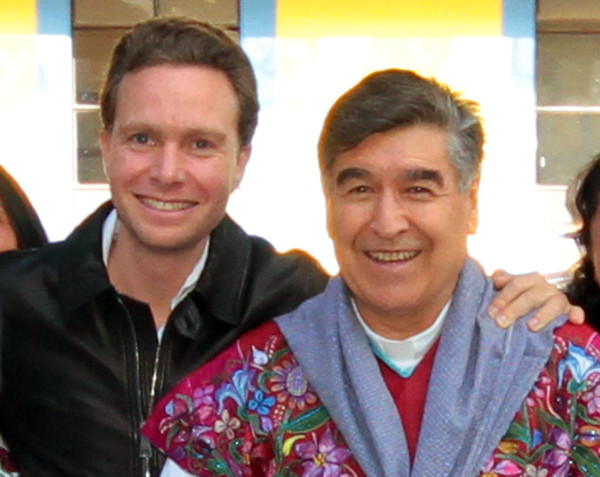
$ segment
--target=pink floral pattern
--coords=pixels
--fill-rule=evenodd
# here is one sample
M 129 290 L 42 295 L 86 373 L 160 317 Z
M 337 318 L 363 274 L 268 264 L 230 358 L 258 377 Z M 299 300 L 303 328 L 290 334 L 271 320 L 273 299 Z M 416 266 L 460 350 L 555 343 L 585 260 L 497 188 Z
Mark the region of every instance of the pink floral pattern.
M 228 476 L 351 477 L 364 476 L 341 435 L 306 378 L 275 324 L 269 324 L 246 336 L 212 362 L 187 378 L 169 395 L 163 399 L 145 426 L 144 433 L 189 473 L 204 476 Z
M 190 473 L 201 476 L 264 477 L 351 477 L 364 475 L 336 426 L 303 373 L 276 325 L 271 323 L 247 335 L 216 359 L 191 375 L 161 402 L 145 426 L 144 433 L 158 446 Z M 480 473 L 480 477 L 567 477 L 600 476 L 600 337 L 588 328 L 567 325 L 558 331 L 550 360 L 539 376 L 501 442 Z
M 569 325 L 558 330 L 550 361 L 538 378 L 536 384 L 525 400 L 524 404 L 484 470 L 483 477 L 515 476 L 532 477 L 553 477 L 600 476 L 600 363 L 598 359 L 600 347 L 600 337 L 586 328 L 579 329 Z

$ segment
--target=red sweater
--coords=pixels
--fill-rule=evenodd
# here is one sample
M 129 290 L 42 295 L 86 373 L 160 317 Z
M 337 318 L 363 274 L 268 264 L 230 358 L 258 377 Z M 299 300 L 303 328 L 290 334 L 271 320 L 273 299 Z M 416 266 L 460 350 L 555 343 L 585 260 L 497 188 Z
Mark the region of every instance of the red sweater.
M 402 420 L 412 463 L 416 452 L 422 419 L 424 413 L 426 397 L 433 364 L 439 341 L 439 338 L 427 353 L 412 375 L 407 378 L 403 378 L 382 361 L 378 360 L 383 377 L 394 399 Z

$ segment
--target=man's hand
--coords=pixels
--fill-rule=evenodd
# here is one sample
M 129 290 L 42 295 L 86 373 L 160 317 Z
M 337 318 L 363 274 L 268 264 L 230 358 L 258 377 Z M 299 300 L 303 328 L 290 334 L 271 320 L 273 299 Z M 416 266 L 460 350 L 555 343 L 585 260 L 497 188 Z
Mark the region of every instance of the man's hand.
M 495 319 L 498 326 L 505 328 L 513 324 L 516 320 L 532 311 L 538 309 L 528 322 L 528 327 L 535 332 L 546 326 L 560 315 L 565 314 L 569 316 L 569 321 L 576 324 L 584 323 L 584 314 L 583 309 L 570 303 L 565 295 L 556 286 L 551 284 L 539 273 L 531 273 L 520 275 L 512 275 L 503 270 L 496 270 L 492 276 L 495 286 L 501 291 L 489 307 L 488 311 L 491 317 Z

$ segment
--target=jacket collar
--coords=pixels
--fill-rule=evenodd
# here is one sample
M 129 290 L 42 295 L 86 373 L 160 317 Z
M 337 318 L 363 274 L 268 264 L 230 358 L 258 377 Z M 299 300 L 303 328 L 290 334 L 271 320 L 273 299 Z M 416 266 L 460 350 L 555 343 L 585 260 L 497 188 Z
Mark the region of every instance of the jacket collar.
M 251 241 L 247 235 L 236 223 L 226 216 L 212 233 L 208 259 L 204 270 L 195 288 L 191 293 L 213 317 L 232 325 L 239 323 L 242 318 L 241 308 L 243 305 L 251 258 Z M 92 301 L 100 294 L 114 291 L 102 260 L 102 227 L 105 219 L 114 207 L 110 201 L 103 204 L 73 231 L 63 244 L 64 251 L 60 264 L 61 287 L 59 292 L 61 302 L 67 310 L 72 310 Z
M 109 280 L 107 272 L 102 260 L 102 244 L 101 237 L 104 220 L 113 207 L 111 202 L 107 202 L 102 205 L 73 231 L 67 238 L 63 244 L 59 268 L 61 282 L 59 292 L 60 301 L 67 310 L 73 310 L 93 300 L 98 295 L 113 288 Z
M 234 222 L 227 215 L 212 233 L 207 263 L 195 289 L 192 293 L 207 307 L 211 315 L 229 324 L 234 325 L 238 324 L 242 318 L 242 310 L 245 300 L 245 293 L 249 276 L 252 254 L 252 243 L 247 234 Z

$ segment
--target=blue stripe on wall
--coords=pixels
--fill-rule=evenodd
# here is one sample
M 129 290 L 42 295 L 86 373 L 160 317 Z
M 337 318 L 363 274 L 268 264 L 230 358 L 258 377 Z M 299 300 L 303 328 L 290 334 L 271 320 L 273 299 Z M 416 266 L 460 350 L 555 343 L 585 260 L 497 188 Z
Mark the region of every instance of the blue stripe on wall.
M 63 35 L 71 36 L 71 0 L 37 0 L 38 26 L 38 34 Z
M 276 34 L 277 6 L 277 0 L 240 0 L 240 33 L 242 38 L 257 37 L 265 37 L 274 38 Z
M 536 17 L 536 0 L 503 0 L 503 35 L 508 37 L 517 38 L 524 38 L 522 37 L 534 38 L 536 29 L 535 27 Z

